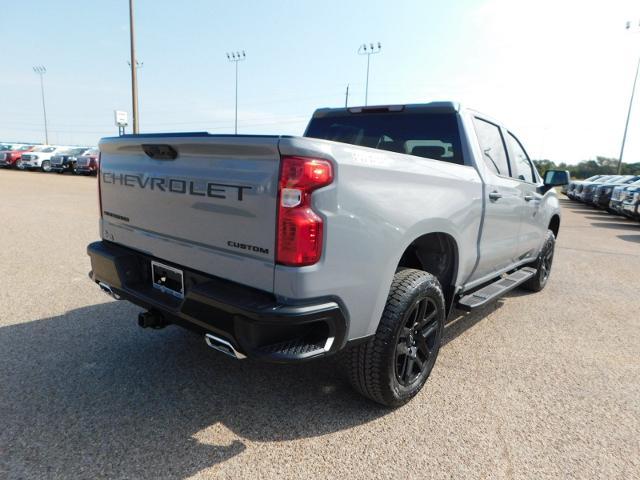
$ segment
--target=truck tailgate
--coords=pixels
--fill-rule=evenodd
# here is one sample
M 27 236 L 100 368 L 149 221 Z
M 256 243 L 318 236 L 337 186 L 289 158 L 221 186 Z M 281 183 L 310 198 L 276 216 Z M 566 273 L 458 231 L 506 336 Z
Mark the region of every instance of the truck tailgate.
M 168 262 L 264 290 L 273 291 L 274 258 L 277 190 L 279 166 L 278 136 L 219 136 L 204 134 L 183 135 L 169 134 L 108 138 L 101 141 L 100 187 L 102 216 L 101 233 L 103 239 L 136 249 Z

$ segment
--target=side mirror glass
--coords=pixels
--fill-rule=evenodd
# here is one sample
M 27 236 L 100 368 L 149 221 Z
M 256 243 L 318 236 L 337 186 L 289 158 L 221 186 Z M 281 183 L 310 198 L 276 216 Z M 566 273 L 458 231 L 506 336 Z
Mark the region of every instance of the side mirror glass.
M 547 170 L 544 175 L 544 185 L 548 187 L 552 187 L 566 185 L 570 183 L 570 173 L 566 170 Z

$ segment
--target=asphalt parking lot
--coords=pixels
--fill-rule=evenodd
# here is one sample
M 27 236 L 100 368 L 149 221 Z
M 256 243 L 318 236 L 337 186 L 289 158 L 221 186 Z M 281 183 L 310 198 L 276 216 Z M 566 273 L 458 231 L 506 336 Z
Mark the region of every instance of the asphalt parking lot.
M 640 225 L 565 200 L 553 272 L 548 287 L 539 294 L 516 292 L 485 310 L 453 317 L 446 328 L 444 347 L 425 389 L 409 405 L 394 411 L 382 409 L 353 393 L 342 377 L 338 364 L 332 358 L 299 366 L 276 366 L 229 359 L 206 347 L 202 338 L 173 326 L 159 331 L 140 330 L 136 324 L 137 307 L 108 299 L 86 276 L 90 266 L 84 247 L 98 237 L 95 178 L 0 170 L 0 478 L 474 478 L 640 478 Z

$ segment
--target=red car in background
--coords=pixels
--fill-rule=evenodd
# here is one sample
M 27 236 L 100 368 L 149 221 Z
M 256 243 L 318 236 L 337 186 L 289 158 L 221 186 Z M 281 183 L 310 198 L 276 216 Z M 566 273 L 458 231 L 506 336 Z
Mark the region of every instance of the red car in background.
M 96 147 L 89 149 L 83 154 L 77 157 L 75 168 L 75 173 L 79 174 L 90 175 L 96 175 L 98 167 L 98 159 L 99 149 Z
M 17 162 L 21 159 L 23 153 L 32 151 L 35 146 L 31 145 L 11 145 L 0 151 L 0 167 L 11 168 L 15 167 Z

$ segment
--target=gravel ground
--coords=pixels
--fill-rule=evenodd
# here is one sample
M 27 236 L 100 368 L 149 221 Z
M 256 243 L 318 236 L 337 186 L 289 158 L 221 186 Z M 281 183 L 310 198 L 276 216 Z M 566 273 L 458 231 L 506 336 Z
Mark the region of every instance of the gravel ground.
M 396 411 L 383 410 L 351 392 L 334 360 L 328 359 L 300 366 L 276 366 L 229 359 L 206 347 L 202 338 L 173 326 L 160 331 L 140 330 L 136 324 L 137 307 L 108 299 L 86 276 L 90 266 L 84 247 L 98 237 L 95 178 L 2 170 L 0 178 L 0 478 L 153 478 L 573 478 L 640 479 L 640 225 L 565 200 L 553 274 L 546 289 L 538 294 L 517 292 L 481 311 L 454 316 L 446 328 L 444 349 L 424 390 L 412 403 Z

